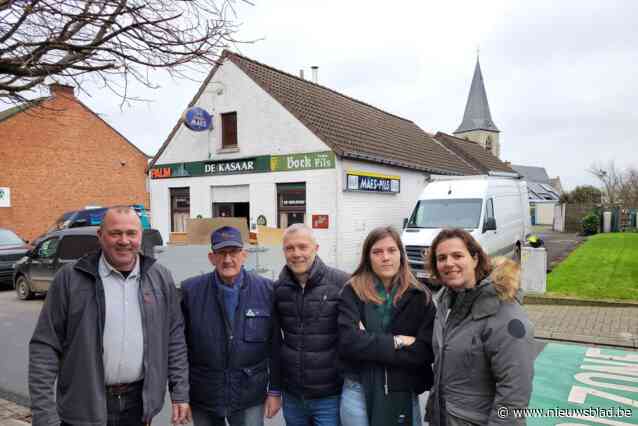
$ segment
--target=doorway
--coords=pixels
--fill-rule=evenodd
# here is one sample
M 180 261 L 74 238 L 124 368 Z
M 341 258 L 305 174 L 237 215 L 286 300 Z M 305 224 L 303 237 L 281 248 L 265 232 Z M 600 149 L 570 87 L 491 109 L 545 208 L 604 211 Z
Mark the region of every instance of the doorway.
M 249 226 L 249 222 L 250 206 L 249 202 L 214 202 L 212 205 L 213 217 L 241 217 L 245 218 L 248 226 Z

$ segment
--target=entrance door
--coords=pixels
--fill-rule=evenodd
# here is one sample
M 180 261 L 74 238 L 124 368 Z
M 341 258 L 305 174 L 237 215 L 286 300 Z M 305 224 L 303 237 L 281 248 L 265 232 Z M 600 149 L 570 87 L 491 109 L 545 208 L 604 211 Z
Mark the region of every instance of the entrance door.
M 247 224 L 249 226 L 250 203 L 246 202 L 216 202 L 212 204 L 213 217 L 235 217 L 246 218 Z

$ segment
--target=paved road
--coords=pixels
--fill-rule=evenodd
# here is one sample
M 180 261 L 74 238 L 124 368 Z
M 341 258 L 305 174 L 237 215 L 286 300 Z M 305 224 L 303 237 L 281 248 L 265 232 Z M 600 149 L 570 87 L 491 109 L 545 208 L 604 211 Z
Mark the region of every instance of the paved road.
M 539 229 L 538 236 L 544 241 L 544 245 L 547 251 L 548 259 L 547 265 L 549 270 L 553 269 L 554 266 L 568 256 L 580 243 L 584 241 L 584 237 L 580 236 L 575 233 L 563 233 L 555 232 L 548 228 L 543 229 Z
M 42 304 L 42 300 L 19 301 L 13 290 L 5 290 L 0 292 L 0 340 L 3 350 L 0 359 L 0 396 L 2 396 L 2 391 L 25 397 L 28 393 L 26 377 L 28 369 L 28 342 L 33 332 Z

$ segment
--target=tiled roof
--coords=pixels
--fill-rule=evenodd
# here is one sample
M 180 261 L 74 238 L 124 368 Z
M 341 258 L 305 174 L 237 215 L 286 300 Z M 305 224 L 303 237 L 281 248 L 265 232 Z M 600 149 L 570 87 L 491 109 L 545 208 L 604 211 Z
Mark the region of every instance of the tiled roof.
M 531 182 L 535 182 L 547 184 L 550 184 L 550 180 L 545 168 L 541 167 L 530 166 L 516 165 L 512 165 L 513 170 L 514 169 L 526 178 L 527 181 Z
M 475 174 L 476 171 L 440 145 L 412 121 L 399 117 L 315 83 L 292 75 L 232 52 L 224 51 L 222 59 L 228 59 L 236 65 L 327 145 L 338 155 L 345 158 L 357 159 L 442 174 Z M 150 165 L 155 163 L 181 123 L 179 121 Z M 190 105 L 193 106 L 216 70 L 216 67 L 207 78 Z
M 446 147 L 465 160 L 480 171 L 480 173 L 496 172 L 517 173 L 516 171 L 474 141 L 465 140 L 439 131 L 434 137 L 438 141 Z

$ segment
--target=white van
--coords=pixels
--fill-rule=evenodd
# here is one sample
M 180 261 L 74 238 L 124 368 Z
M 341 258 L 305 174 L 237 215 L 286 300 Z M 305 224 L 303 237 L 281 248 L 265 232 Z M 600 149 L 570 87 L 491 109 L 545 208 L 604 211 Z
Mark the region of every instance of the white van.
M 522 245 L 531 231 L 530 212 L 526 182 L 517 178 L 488 175 L 479 176 L 445 177 L 434 177 L 425 187 L 402 233 L 402 239 L 407 251 L 409 262 L 415 274 L 420 280 L 427 281 L 430 275 L 423 263 L 423 255 L 439 232 L 445 228 L 463 228 L 470 232 L 490 257 L 500 255 L 518 257 Z

